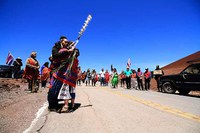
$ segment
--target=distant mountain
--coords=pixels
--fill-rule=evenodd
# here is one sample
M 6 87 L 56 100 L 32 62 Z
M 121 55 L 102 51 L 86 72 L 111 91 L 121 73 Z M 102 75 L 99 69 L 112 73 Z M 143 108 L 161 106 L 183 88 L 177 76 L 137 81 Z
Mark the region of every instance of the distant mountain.
M 168 74 L 175 74 L 179 73 L 186 67 L 191 63 L 198 62 L 200 62 L 200 51 L 199 51 L 195 53 L 194 53 L 183 58 L 174 62 L 163 67 L 162 68 L 163 72 L 164 70 L 165 75 Z

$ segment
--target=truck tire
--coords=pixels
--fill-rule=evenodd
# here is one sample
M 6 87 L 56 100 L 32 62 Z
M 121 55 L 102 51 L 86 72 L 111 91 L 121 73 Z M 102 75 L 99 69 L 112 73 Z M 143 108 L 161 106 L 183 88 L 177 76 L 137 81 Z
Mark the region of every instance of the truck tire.
M 162 86 L 162 88 L 164 91 L 164 92 L 168 93 L 173 94 L 177 91 L 176 90 L 173 84 L 169 82 L 165 82 Z

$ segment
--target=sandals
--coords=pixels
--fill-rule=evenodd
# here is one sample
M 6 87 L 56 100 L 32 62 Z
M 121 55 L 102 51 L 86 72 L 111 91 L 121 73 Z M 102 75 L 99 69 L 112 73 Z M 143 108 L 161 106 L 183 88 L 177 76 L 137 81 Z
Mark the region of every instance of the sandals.
M 60 113 L 68 113 L 69 112 L 68 107 L 69 106 L 63 106 L 61 110 L 60 109 Z
M 69 113 L 74 111 L 75 109 L 75 105 L 74 104 L 70 106 L 65 106 L 65 105 L 60 109 L 56 112 L 60 113 Z

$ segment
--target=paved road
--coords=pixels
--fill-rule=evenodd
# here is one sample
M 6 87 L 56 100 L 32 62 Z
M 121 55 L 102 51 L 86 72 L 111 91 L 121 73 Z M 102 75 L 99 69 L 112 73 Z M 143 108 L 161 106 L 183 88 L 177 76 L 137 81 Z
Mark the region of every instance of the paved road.
M 166 133 L 174 132 L 179 133 L 200 133 L 200 99 L 195 97 L 165 94 L 152 91 L 145 91 L 129 90 L 121 88 L 115 89 L 108 87 L 88 87 L 84 85 L 82 86 L 78 86 L 77 91 L 77 96 L 76 103 L 81 105 L 80 107 L 72 113 L 67 113 L 59 114 L 54 112 L 50 112 L 46 111 L 41 118 L 37 121 L 35 125 L 31 132 L 36 132 L 36 130 L 41 133 L 109 133 L 161 133 L 159 132 Z

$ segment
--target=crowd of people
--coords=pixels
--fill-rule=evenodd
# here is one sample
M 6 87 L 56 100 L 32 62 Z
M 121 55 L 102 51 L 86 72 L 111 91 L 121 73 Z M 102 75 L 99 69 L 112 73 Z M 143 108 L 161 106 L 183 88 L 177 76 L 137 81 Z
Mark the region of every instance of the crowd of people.
M 120 87 L 128 89 L 143 90 L 149 90 L 150 86 L 151 78 L 155 78 L 157 85 L 158 91 L 163 91 L 159 86 L 159 78 L 164 74 L 162 70 L 157 65 L 155 71 L 151 72 L 147 67 L 143 73 L 139 67 L 137 71 L 128 67 L 120 73 L 118 73 L 116 68 L 111 68 L 110 72 L 102 68 L 100 72 L 98 72 L 94 69 L 92 70 L 88 68 L 87 70 L 82 72 L 80 65 L 79 67 L 79 62 L 78 58 L 80 54 L 78 49 L 76 49 L 74 45 L 76 42 L 69 41 L 65 36 L 61 36 L 59 41 L 55 43 L 55 44 L 52 48 L 52 54 L 49 58 L 49 62 L 44 63 L 41 68 L 39 63 L 37 59 L 37 53 L 33 51 L 30 55 L 26 61 L 26 65 L 23 74 L 23 78 L 27 79 L 28 83 L 28 90 L 34 93 L 38 91 L 40 85 L 42 89 L 47 87 L 47 82 L 49 82 L 49 89 L 47 99 L 49 103 L 49 111 L 57 111 L 61 113 L 69 112 L 70 110 L 74 108 L 76 95 L 75 92 L 76 85 L 80 86 L 81 85 L 85 84 L 85 86 L 90 86 L 95 87 L 99 81 L 100 86 L 110 86 L 113 88 L 118 88 Z M 13 64 L 15 69 L 14 70 L 14 77 L 19 79 L 20 70 L 21 72 L 22 60 L 18 57 Z M 64 105 L 60 108 L 58 101 L 64 101 Z
M 79 74 L 77 82 L 77 85 L 80 85 L 85 83 L 86 86 L 96 86 L 96 82 L 99 81 L 101 87 L 102 86 L 108 86 L 109 82 L 111 85 L 111 87 L 116 88 L 120 86 L 120 87 L 128 89 L 143 90 L 150 90 L 150 83 L 152 78 L 156 78 L 155 79 L 157 83 L 157 87 L 158 91 L 162 91 L 160 87 L 159 86 L 159 77 L 163 75 L 164 75 L 164 73 L 159 67 L 159 65 L 157 65 L 155 71 L 151 72 L 148 68 L 145 68 L 145 70 L 143 73 L 139 67 L 137 70 L 137 71 L 128 67 L 120 73 L 118 74 L 117 70 L 118 69 L 114 68 L 109 72 L 108 70 L 104 71 L 104 67 L 98 74 L 94 68 L 91 73 L 89 68 L 87 71 L 81 71 L 81 68 L 79 68 Z
M 28 83 L 28 87 L 27 90 L 33 93 L 37 93 L 40 87 L 42 88 L 46 88 L 47 86 L 48 81 L 49 83 L 49 89 L 47 99 L 49 103 L 49 110 L 52 111 L 58 111 L 62 113 L 64 112 L 68 112 L 70 108 L 72 109 L 74 108 L 75 100 L 75 92 L 76 82 L 78 82 L 78 77 L 82 76 L 82 74 L 78 73 L 80 68 L 78 63 L 79 50 L 74 47 L 75 42 L 69 41 L 65 36 L 61 36 L 59 41 L 55 43 L 55 44 L 52 48 L 52 54 L 49 58 L 49 62 L 45 62 L 40 68 L 40 64 L 36 57 L 37 57 L 37 53 L 35 51 L 31 52 L 30 57 L 27 58 L 26 62 L 25 69 L 22 74 L 20 74 L 21 70 L 22 65 L 23 67 L 22 60 L 19 58 L 16 59 L 13 64 L 14 68 L 13 74 L 13 78 L 22 78 L 26 79 Z M 59 101 L 64 101 L 64 106 L 60 109 Z M 91 76 L 92 80 L 93 79 L 95 72 L 94 70 Z M 95 87 L 95 80 L 93 80 L 92 83 Z M 71 107 L 69 107 L 69 99 L 71 102 Z M 19 76 L 22 75 L 21 77 Z
M 13 75 L 12 77 L 16 79 L 22 78 L 27 80 L 28 84 L 28 89 L 25 90 L 27 90 L 33 93 L 34 93 L 38 92 L 40 85 L 42 89 L 43 88 L 46 88 L 46 85 L 49 79 L 50 75 L 49 66 L 49 62 L 45 62 L 43 66 L 41 68 L 39 72 L 40 65 L 37 59 L 36 60 L 37 54 L 38 53 L 34 52 L 35 51 L 31 52 L 30 57 L 28 57 L 26 61 L 25 70 L 20 68 L 23 66 L 22 59 L 20 57 L 16 58 L 16 59 L 13 63 Z M 41 86 L 40 84 L 41 82 Z

